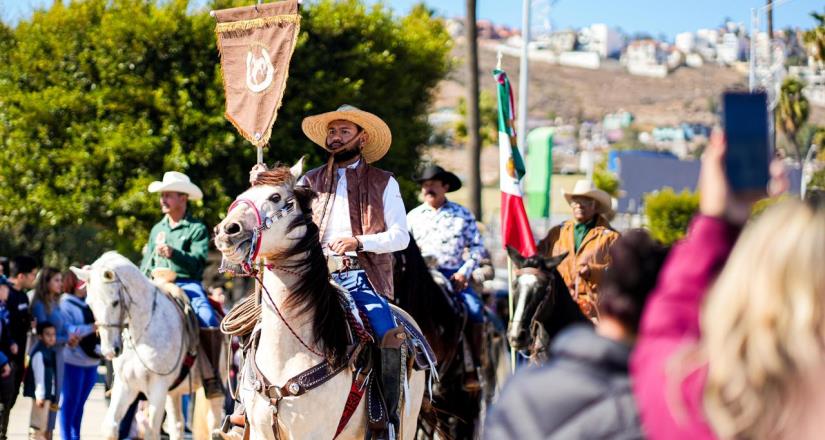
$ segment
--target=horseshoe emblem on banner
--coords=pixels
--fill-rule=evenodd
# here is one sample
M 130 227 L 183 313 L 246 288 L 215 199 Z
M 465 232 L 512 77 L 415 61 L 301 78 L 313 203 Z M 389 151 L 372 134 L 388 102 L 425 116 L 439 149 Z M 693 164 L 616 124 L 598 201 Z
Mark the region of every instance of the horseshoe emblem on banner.
M 246 65 L 246 84 L 248 89 L 255 93 L 259 93 L 264 91 L 271 85 L 274 78 L 274 73 L 275 69 L 271 62 L 270 57 L 268 53 L 267 48 L 261 45 L 253 45 L 249 50 L 247 54 Z M 253 52 L 256 47 L 260 50 L 261 57 L 256 56 Z

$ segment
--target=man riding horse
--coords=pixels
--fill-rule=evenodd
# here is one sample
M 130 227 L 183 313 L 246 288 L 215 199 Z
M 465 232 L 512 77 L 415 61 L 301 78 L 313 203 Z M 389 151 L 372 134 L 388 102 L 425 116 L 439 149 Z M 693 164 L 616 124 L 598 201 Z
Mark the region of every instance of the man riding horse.
M 411 233 L 418 244 L 424 256 L 431 256 L 436 258 L 439 271 L 452 282 L 454 295 L 464 304 L 470 323 L 467 327 L 466 337 L 469 343 L 474 369 L 465 375 L 464 388 L 468 391 L 480 391 L 480 384 L 477 372 L 480 365 L 484 318 L 483 304 L 478 295 L 469 285 L 473 271 L 479 266 L 486 253 L 474 216 L 468 209 L 454 202 L 447 200 L 446 193 L 458 190 L 462 183 L 456 175 L 438 166 L 430 165 L 415 180 L 421 184 L 421 192 L 424 202 L 409 213 L 407 217 Z
M 171 171 L 164 174 L 162 181 L 154 181 L 148 186 L 149 193 L 160 193 L 159 201 L 164 217 L 152 228 L 140 268 L 142 272 L 148 276 L 174 282 L 189 298 L 190 304 L 198 319 L 202 352 L 200 364 L 203 376 L 204 388 L 207 398 L 219 397 L 224 395 L 218 368 L 223 336 L 219 328 L 220 320 L 209 302 L 203 288 L 201 280 L 208 252 L 209 234 L 204 223 L 193 218 L 188 209 L 188 200 L 200 200 L 203 192 L 183 173 Z
M 404 206 L 398 183 L 390 173 L 369 165 L 385 156 L 391 144 L 391 132 L 386 123 L 375 115 L 344 104 L 338 110 L 304 118 L 302 128 L 307 137 L 330 153 L 327 164 L 307 172 L 300 183 L 308 186 L 318 194 L 312 205 L 313 221 L 319 226 L 319 234 L 332 278 L 348 291 L 359 308 L 365 313 L 380 344 L 380 369 L 382 388 L 392 428 L 398 430 L 402 362 L 400 348 L 406 336 L 403 327 L 395 322 L 386 298 L 393 299 L 393 252 L 406 248 L 409 240 Z

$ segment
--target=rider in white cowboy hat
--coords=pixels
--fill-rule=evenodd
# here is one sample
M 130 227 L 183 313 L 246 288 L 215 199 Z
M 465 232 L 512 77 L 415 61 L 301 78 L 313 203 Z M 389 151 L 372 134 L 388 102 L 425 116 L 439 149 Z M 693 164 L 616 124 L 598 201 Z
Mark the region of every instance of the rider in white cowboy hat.
M 147 190 L 151 193 L 160 193 L 159 201 L 164 217 L 152 228 L 142 261 L 141 270 L 148 276 L 153 276 L 175 282 L 189 297 L 191 306 L 197 315 L 200 326 L 200 339 L 205 356 L 201 356 L 201 366 L 206 394 L 210 398 L 224 395 L 217 369 L 219 361 L 221 343 L 223 338 L 219 328 L 220 320 L 208 300 L 202 285 L 202 276 L 208 252 L 209 235 L 206 225 L 202 222 L 193 218 L 188 211 L 188 200 L 200 200 L 203 196 L 202 192 L 185 174 L 174 171 L 164 173 L 163 180 L 151 182 Z
M 398 429 L 398 403 L 400 398 L 401 346 L 404 340 L 404 328 L 395 323 L 385 297 L 393 299 L 393 252 L 405 249 L 409 241 L 405 208 L 401 197 L 398 183 L 390 173 L 369 165 L 385 155 L 389 149 L 392 138 L 389 127 L 377 115 L 344 104 L 335 111 L 308 117 L 303 120 L 302 128 L 307 137 L 330 153 L 327 165 L 309 171 L 302 181 L 320 195 L 312 203 L 313 220 L 318 226 L 322 244 L 334 280 L 349 291 L 359 308 L 365 312 L 381 345 L 381 369 L 383 389 L 392 429 Z
M 570 252 L 557 268 L 568 288 L 584 313 L 591 318 L 598 318 L 598 290 L 602 277 L 610 263 L 609 248 L 620 235 L 610 225 L 605 215 L 611 213 L 611 197 L 588 180 L 578 180 L 572 192 L 561 191 L 573 211 L 573 219 L 565 222 L 561 225 L 551 228 L 546 237 L 539 242 L 538 254 L 548 257 Z

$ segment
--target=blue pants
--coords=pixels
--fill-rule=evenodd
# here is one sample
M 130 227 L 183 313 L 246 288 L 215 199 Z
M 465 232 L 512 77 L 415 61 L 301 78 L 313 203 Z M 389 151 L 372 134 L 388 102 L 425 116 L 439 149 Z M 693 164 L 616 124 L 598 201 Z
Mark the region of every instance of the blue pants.
M 201 328 L 208 327 L 218 327 L 221 323 L 208 300 L 206 294 L 203 289 L 201 282 L 191 279 L 177 279 L 175 283 L 178 286 L 185 292 L 190 301 L 191 306 L 198 318 L 199 324 Z
M 462 291 L 457 293 L 457 295 L 464 304 L 468 313 L 469 322 L 479 324 L 484 322 L 483 304 L 480 298 L 469 285 Z M 457 272 L 457 270 L 447 269 L 438 269 L 442 274 L 449 279 Z
M 66 363 L 64 371 L 64 381 L 62 391 L 62 405 L 59 413 L 61 433 L 61 438 L 68 440 L 80 440 L 81 422 L 85 403 L 88 398 L 93 387 L 97 380 L 97 366 L 89 366 L 87 367 L 77 366 Z
M 380 343 L 386 333 L 396 326 L 388 304 L 385 298 L 375 292 L 367 277 L 366 273 L 362 270 L 356 270 L 340 273 L 333 273 L 332 277 L 335 282 L 348 291 L 359 309 L 365 313 L 373 329 L 378 342 Z

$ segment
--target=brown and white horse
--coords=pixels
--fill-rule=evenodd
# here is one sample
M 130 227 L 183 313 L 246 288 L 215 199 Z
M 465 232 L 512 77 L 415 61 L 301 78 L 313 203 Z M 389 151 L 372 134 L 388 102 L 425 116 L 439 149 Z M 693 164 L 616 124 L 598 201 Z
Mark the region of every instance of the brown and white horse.
M 333 364 L 344 358 L 347 347 L 346 317 L 338 302 L 336 286 L 331 283 L 325 259 L 320 245 L 318 229 L 311 219 L 311 201 L 315 194 L 309 189 L 295 185 L 302 167 L 301 162 L 292 168 L 282 167 L 260 173 L 255 185 L 239 196 L 230 208 L 225 219 L 216 227 L 215 244 L 230 263 L 248 266 L 252 258 L 261 257 L 266 268 L 262 273 L 262 318 L 259 324 L 260 338 L 254 358 L 258 370 L 272 384 L 283 386 L 288 380 L 326 360 Z M 336 432 L 353 383 L 353 373 L 345 368 L 322 385 L 298 396 L 267 399 L 259 392 L 260 385 L 241 378 L 240 399 L 245 407 L 252 438 L 315 439 L 364 439 L 367 430 L 366 397 L 362 399 L 349 421 L 337 437 Z M 401 408 L 400 437 L 406 439 L 413 439 L 426 385 L 424 371 L 409 371 L 405 388 L 405 401 Z

